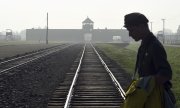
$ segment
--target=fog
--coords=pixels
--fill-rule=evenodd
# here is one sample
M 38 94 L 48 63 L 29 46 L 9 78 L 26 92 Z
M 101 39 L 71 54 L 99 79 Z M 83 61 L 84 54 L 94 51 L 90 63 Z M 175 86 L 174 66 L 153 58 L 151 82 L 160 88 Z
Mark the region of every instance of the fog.
M 41 29 L 46 28 L 47 21 L 46 17 L 47 11 L 49 14 L 49 29 L 82 29 L 82 23 L 88 16 L 94 23 L 94 29 L 121 29 L 123 25 L 124 21 L 124 15 L 133 12 L 140 12 L 146 15 L 150 22 L 149 25 L 150 27 L 152 23 L 152 32 L 156 34 L 160 31 L 162 31 L 163 23 L 162 19 L 165 19 L 165 29 L 169 30 L 173 33 L 177 33 L 178 26 L 180 25 L 180 11 L 179 13 L 180 7 L 179 8 L 180 1 L 178 0 L 138 0 L 81 0 L 45 0 L 47 1 L 41 0 L 0 0 L 0 11 L 1 15 L 0 24 L 0 30 L 1 34 L 5 34 L 6 29 L 11 29 L 15 35 L 20 35 L 22 40 L 26 39 L 25 30 L 34 28 L 37 29 Z

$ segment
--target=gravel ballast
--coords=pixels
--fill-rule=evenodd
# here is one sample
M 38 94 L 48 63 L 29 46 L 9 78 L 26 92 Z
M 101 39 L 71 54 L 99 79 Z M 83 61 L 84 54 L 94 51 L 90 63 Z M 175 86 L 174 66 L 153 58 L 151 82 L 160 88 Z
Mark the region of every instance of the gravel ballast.
M 73 63 L 81 51 L 83 47 L 83 44 L 79 44 L 70 47 L 65 50 L 61 51 L 58 53 L 53 54 L 45 58 L 42 58 L 37 61 L 28 64 L 23 67 L 13 70 L 14 75 L 8 75 L 0 76 L 0 108 L 45 108 L 47 107 L 47 103 L 51 95 L 60 82 L 62 82 L 64 78 L 67 71 L 71 71 L 70 69 Z

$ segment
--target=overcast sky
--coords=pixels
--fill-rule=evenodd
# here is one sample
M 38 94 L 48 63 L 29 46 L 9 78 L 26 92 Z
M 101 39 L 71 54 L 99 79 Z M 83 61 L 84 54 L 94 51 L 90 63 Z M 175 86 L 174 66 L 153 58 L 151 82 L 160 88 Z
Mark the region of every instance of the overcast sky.
M 94 29 L 98 28 L 103 29 L 106 27 L 112 29 L 119 29 L 123 26 L 124 20 L 124 15 L 133 12 L 140 12 L 146 15 L 148 19 L 152 22 L 153 32 L 156 32 L 163 29 L 163 23 L 162 19 L 165 19 L 165 28 L 170 29 L 175 33 L 180 23 L 180 0 L 0 0 L 0 31 L 4 31 L 6 29 L 11 29 L 14 31 L 19 31 L 24 29 L 41 27 L 42 28 L 46 26 L 46 13 L 49 12 L 49 28 L 56 29 L 82 29 L 82 21 L 88 17 L 94 21 Z

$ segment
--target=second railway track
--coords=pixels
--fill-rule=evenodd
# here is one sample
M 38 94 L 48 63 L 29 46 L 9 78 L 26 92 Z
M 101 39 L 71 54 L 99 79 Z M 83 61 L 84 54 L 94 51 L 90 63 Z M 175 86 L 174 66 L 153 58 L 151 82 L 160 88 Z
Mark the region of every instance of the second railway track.
M 72 44 L 61 44 L 63 45 L 59 45 L 49 48 L 48 48 L 44 50 L 42 50 L 32 53 L 22 56 L 11 59 L 6 61 L 0 62 L 0 75 L 2 75 L 7 73 L 11 70 L 17 68 L 30 62 L 34 61 L 38 59 L 46 56 L 59 51 L 64 49 L 70 46 L 72 46 Z
M 91 44 L 87 44 L 84 48 L 81 58 L 79 58 L 80 62 L 76 61 L 74 66 L 72 68 L 73 70 L 76 66 L 77 68 L 76 73 L 71 72 L 67 73 L 66 77 L 63 83 L 60 83 L 58 88 L 57 88 L 53 94 L 51 99 L 50 99 L 48 104 L 48 108 L 119 108 L 125 98 L 125 94 L 121 86 L 115 77 L 111 72 L 100 56 L 96 50 Z M 122 80 L 124 80 L 121 75 L 120 73 L 119 76 L 115 76 L 118 78 L 122 78 Z

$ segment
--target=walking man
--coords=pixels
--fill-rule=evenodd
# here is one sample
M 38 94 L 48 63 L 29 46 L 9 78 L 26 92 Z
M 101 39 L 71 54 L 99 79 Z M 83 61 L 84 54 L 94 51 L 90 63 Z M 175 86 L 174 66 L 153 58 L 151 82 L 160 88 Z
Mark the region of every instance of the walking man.
M 155 81 L 155 85 L 152 91 L 148 96 L 144 104 L 144 108 L 166 108 L 167 104 L 175 104 L 175 99 L 173 94 L 171 91 L 172 85 L 170 81 L 172 78 L 172 71 L 170 65 L 167 60 L 167 56 L 164 47 L 149 29 L 148 24 L 149 21 L 143 14 L 134 12 L 136 13 L 132 13 L 125 15 L 124 20 L 124 26 L 129 32 L 129 36 L 133 38 L 136 42 L 141 40 L 141 44 L 138 50 L 137 58 L 136 63 L 135 69 L 135 73 L 137 72 L 140 78 L 151 76 L 153 77 Z M 157 104 L 155 103 L 159 102 L 159 105 L 154 105 L 147 107 L 149 105 L 146 105 L 148 102 L 152 104 Z M 171 103 L 167 102 L 166 96 L 168 95 L 169 99 L 170 99 Z

